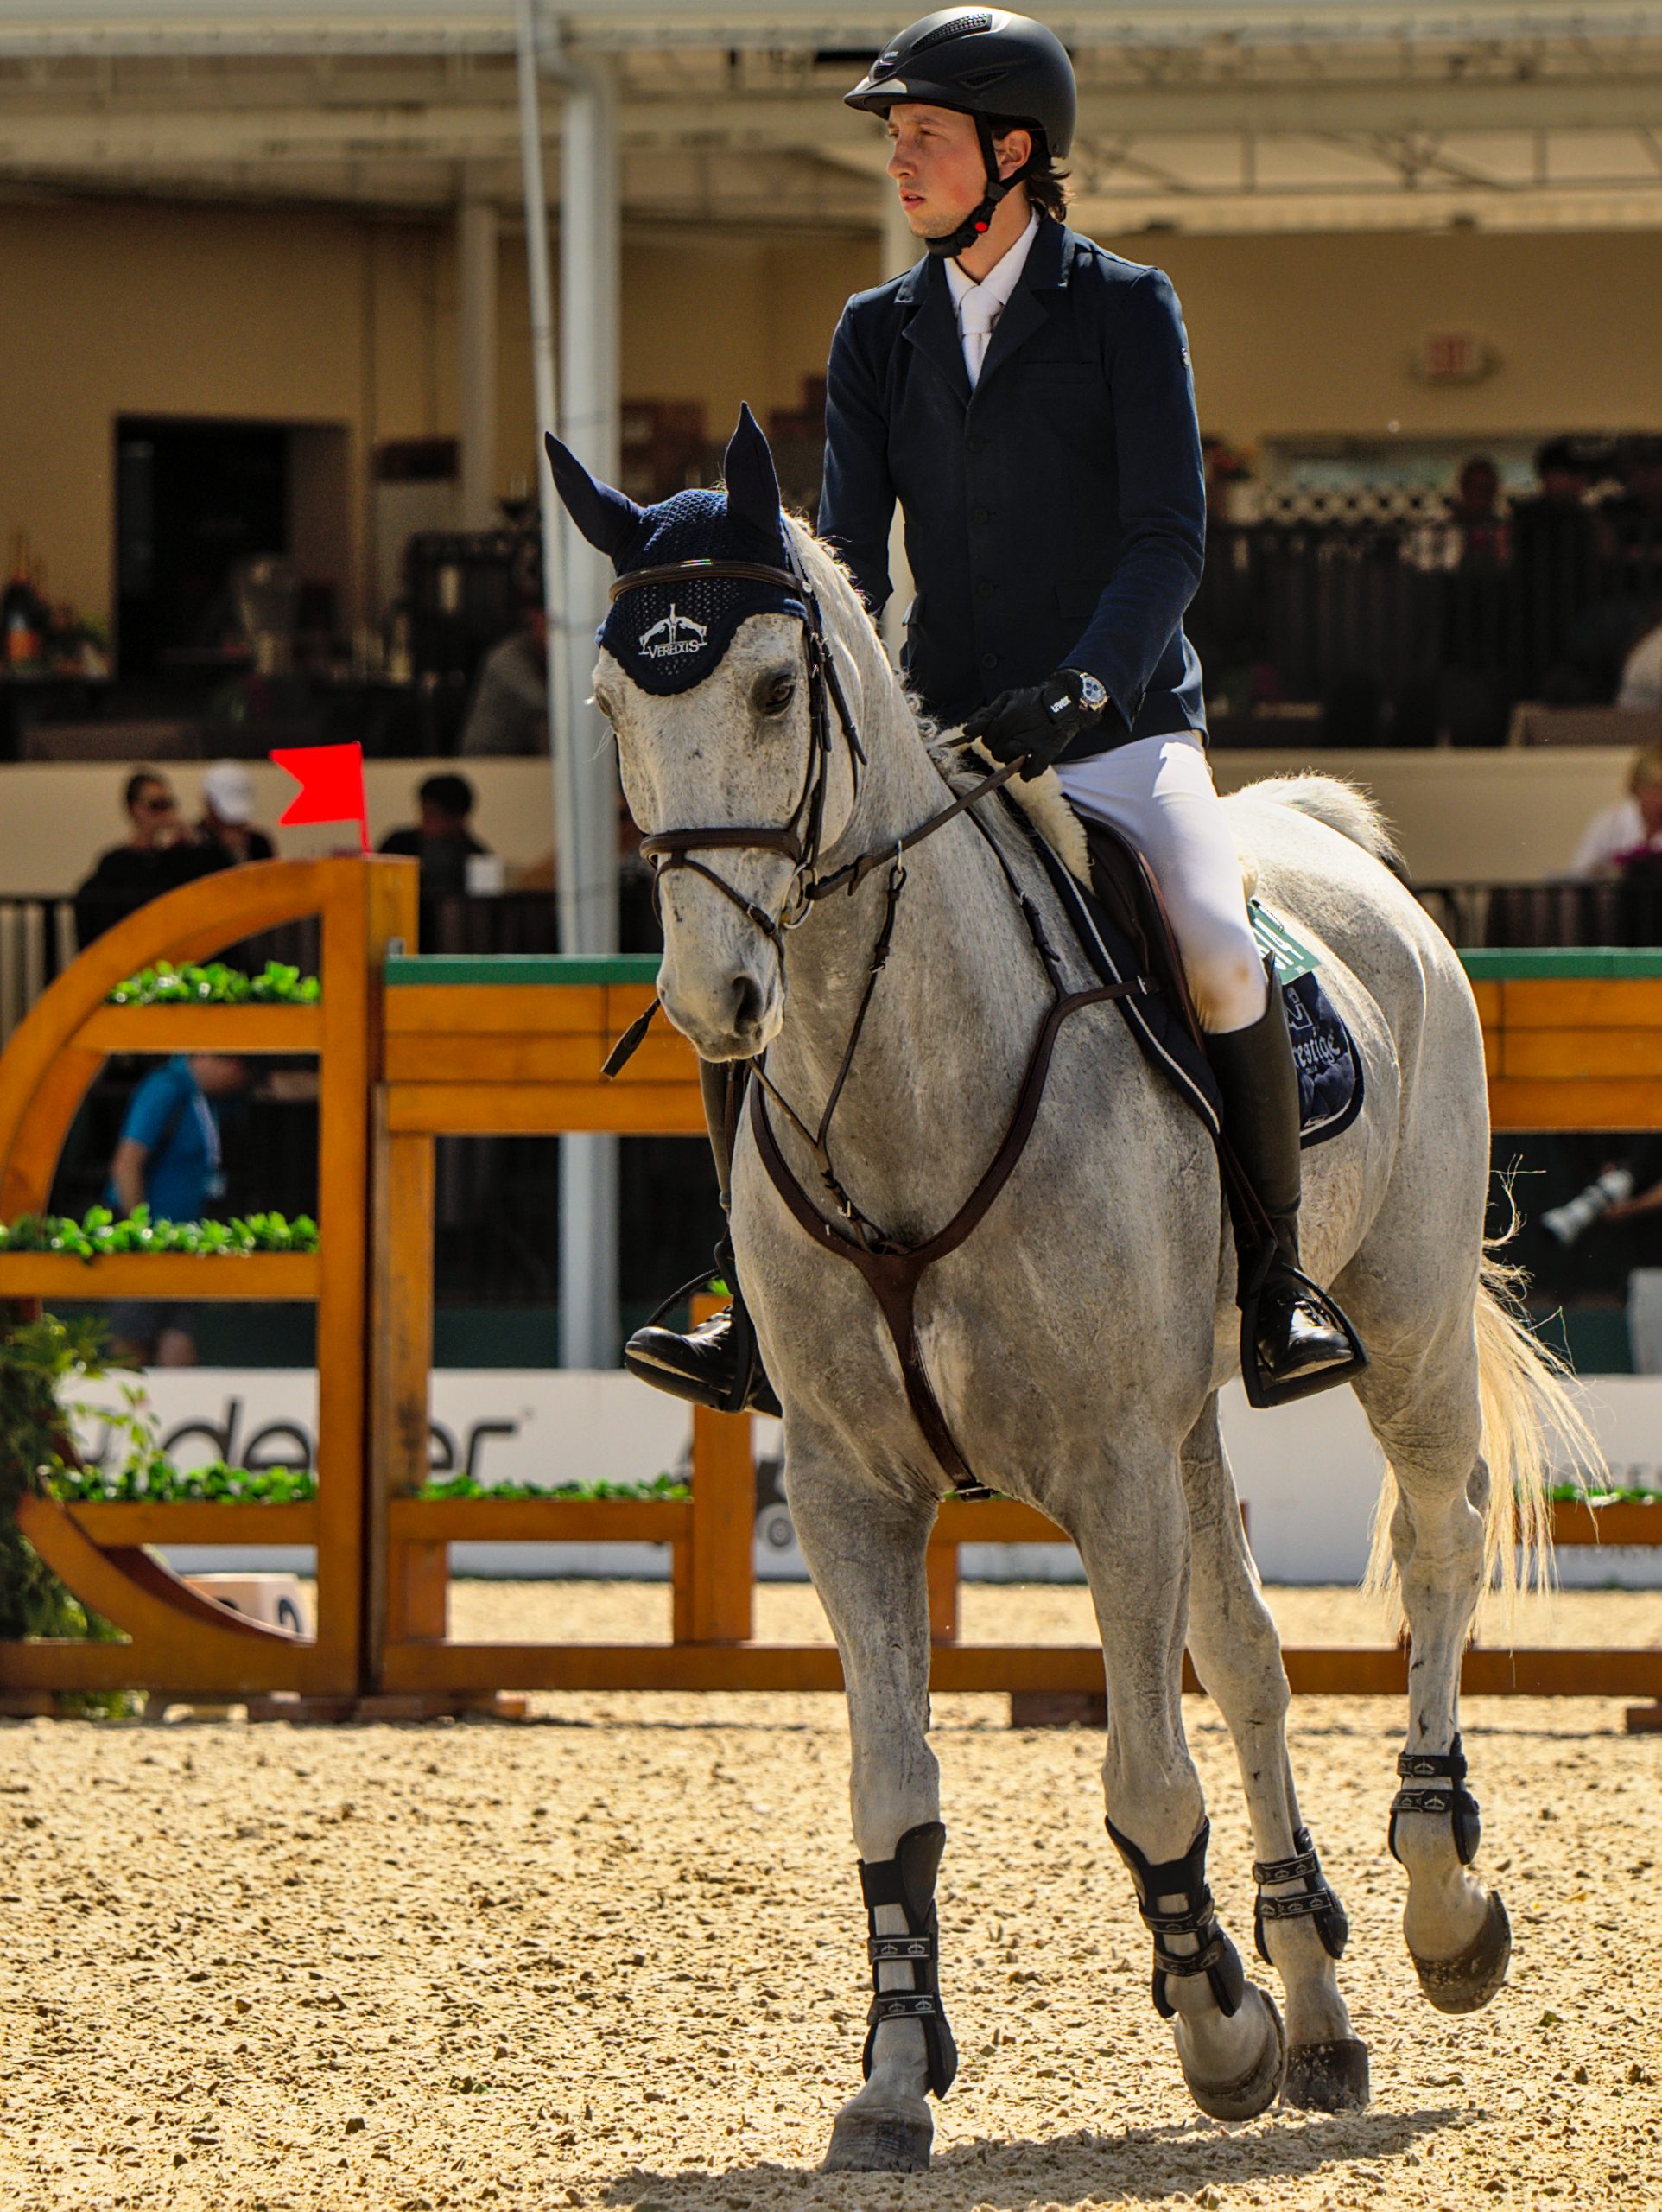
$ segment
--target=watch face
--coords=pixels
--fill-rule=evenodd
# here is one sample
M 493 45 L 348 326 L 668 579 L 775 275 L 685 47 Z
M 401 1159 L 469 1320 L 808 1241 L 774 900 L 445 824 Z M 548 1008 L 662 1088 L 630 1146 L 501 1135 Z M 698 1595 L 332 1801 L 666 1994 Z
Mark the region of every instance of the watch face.
M 1107 696 L 1105 687 L 1093 674 L 1082 674 L 1082 702 L 1094 711 L 1099 711 L 1107 704 Z

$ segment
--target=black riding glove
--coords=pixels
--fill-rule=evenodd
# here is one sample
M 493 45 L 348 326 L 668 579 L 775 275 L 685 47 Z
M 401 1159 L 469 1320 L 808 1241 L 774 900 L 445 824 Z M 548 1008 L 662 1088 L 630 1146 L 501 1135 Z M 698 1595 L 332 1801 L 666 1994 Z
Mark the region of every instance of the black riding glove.
M 1060 671 L 1038 686 L 1010 690 L 969 716 L 963 726 L 967 739 L 979 740 L 986 752 L 1002 763 L 1024 759 L 1020 779 L 1031 781 L 1049 767 L 1074 739 L 1098 724 L 1107 709 L 1107 702 L 1094 707 L 1086 703 L 1084 680 L 1080 671 L 1070 668 Z

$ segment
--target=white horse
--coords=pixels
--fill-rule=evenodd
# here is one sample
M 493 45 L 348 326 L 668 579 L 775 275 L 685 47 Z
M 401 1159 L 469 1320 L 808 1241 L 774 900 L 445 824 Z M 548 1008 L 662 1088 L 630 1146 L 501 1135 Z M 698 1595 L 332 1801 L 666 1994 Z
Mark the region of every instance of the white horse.
M 769 1128 L 803 1217 L 762 1158 L 753 1111 L 735 1158 L 732 1223 L 742 1280 L 784 1413 L 786 1488 L 795 1526 L 841 1651 L 850 1715 L 853 1828 L 870 1919 L 874 1994 L 863 2088 L 835 2118 L 828 2166 L 901 2169 L 928 2164 L 931 2110 L 956 2063 L 938 1992 L 934 1882 L 943 1841 L 929 1727 L 925 1547 L 948 1476 L 904 1387 L 896 1336 L 847 1243 L 876 1224 L 891 1248 L 931 1240 L 971 1197 L 1005 1139 L 1055 992 L 1012 887 L 1025 893 L 1075 987 L 1093 984 L 1017 814 L 989 798 L 911 848 L 897 891 L 895 848 L 956 797 L 844 571 L 802 524 L 781 521 L 771 455 L 746 415 L 727 454 L 726 514 L 752 545 L 774 537 L 773 566 L 796 565 L 858 744 L 842 741 L 815 676 L 815 625 L 790 611 L 750 614 L 704 681 L 665 696 L 602 652 L 594 694 L 617 734 L 625 796 L 661 865 L 663 1008 L 707 1060 L 765 1058 Z M 1110 1697 L 1104 1785 L 1109 1826 L 1155 1937 L 1154 1989 L 1195 2101 L 1218 2117 L 1245 2118 L 1276 2099 L 1329 2109 L 1366 2102 L 1368 2072 L 1334 1971 L 1344 1922 L 1304 1828 L 1285 1746 L 1288 1686 L 1220 1440 L 1216 1393 L 1238 1366 L 1234 1249 L 1209 1135 L 1145 1060 L 1113 1004 L 1094 1003 L 1062 1021 L 1031 1134 L 983 1217 L 917 1285 L 915 1338 L 927 1394 L 973 1475 L 1044 1510 L 1075 1541 L 1094 1595 Z M 1553 1373 L 1485 1275 L 1488 1109 L 1480 1023 L 1459 959 L 1390 869 L 1381 819 L 1354 789 L 1313 776 L 1261 785 L 1228 803 L 1261 897 L 1312 947 L 1365 1065 L 1366 1106 L 1351 1128 L 1307 1156 L 1303 1247 L 1311 1276 L 1335 1290 L 1372 1354 L 1354 1388 L 1389 1463 L 1388 1535 L 1411 1635 L 1408 1727 L 1391 1841 L 1408 1875 L 1404 1932 L 1426 1998 L 1446 2012 L 1476 2009 L 1500 1986 L 1511 1946 L 1504 1907 L 1475 1872 L 1476 1806 L 1464 1792 L 1457 1715 L 1460 1657 L 1489 1572 L 1543 1539 L 1546 1427 L 1564 1411 Z M 1182 1726 L 1184 1643 L 1234 1738 L 1258 1857 L 1260 1948 L 1282 1978 L 1286 2016 L 1245 1975 L 1204 1886 L 1205 1807 Z M 651 521 L 550 442 L 560 492 L 580 528 L 629 574 Z M 884 863 L 829 898 L 811 893 L 865 855 Z M 805 1141 L 841 1075 L 842 1087 L 825 1146 Z M 886 920 L 887 964 L 870 980 Z

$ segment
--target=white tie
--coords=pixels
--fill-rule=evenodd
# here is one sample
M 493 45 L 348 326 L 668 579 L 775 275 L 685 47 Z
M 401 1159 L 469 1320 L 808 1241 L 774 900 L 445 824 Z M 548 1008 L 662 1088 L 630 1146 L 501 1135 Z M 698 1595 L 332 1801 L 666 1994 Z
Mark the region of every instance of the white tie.
M 994 326 L 998 321 L 1002 303 L 979 285 L 964 294 L 960 303 L 963 350 L 971 390 L 977 385 Z

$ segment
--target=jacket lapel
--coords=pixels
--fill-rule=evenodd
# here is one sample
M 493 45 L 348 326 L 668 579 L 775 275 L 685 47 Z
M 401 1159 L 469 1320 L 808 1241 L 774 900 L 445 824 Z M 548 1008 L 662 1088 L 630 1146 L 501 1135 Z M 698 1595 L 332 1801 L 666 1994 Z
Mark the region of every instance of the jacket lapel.
M 955 312 L 944 267 L 933 258 L 918 264 L 909 280 L 909 296 L 914 308 L 903 334 L 946 379 L 961 405 L 968 407 L 970 390 Z
M 1068 236 L 1063 226 L 1043 216 L 1016 287 L 993 333 L 976 385 L 977 397 L 1019 346 L 1047 321 L 1049 310 L 1042 295 L 1066 283 Z

